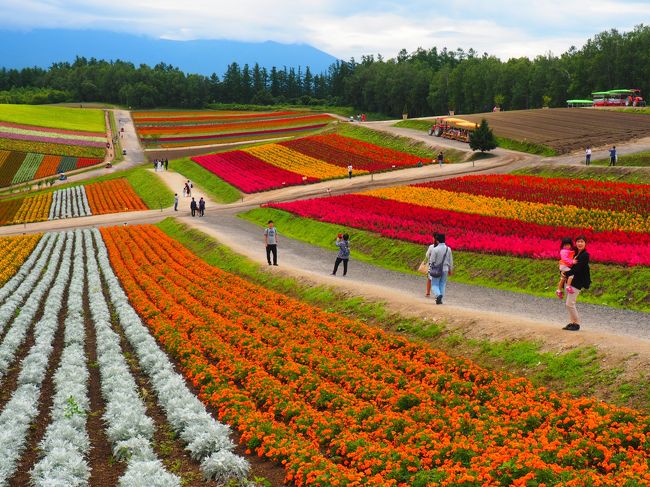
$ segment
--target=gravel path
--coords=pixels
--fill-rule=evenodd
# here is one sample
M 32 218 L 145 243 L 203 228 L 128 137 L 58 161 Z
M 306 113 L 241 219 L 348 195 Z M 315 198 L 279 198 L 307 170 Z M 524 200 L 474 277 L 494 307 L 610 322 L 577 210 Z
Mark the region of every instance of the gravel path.
M 347 278 L 330 276 L 337 251 L 328 250 L 282 236 L 282 229 L 278 228 L 281 238 L 279 246 L 279 266 L 304 271 L 330 279 L 333 284 L 342 280 L 360 284 L 370 284 L 385 288 L 387 293 L 393 293 L 397 298 L 404 293 L 421 298 L 423 302 L 428 301 L 435 307 L 434 302 L 424 297 L 424 277 L 385 269 L 367 263 L 351 260 Z M 511 318 L 537 322 L 557 327 L 566 324 L 567 316 L 563 302 L 555 298 L 547 298 L 453 282 L 453 276 L 448 285 L 444 306 L 493 313 Z M 578 302 L 583 322 L 583 329 L 650 340 L 650 313 L 646 313 Z M 196 224 L 212 228 L 222 240 L 238 247 L 238 251 L 263 264 L 266 259 L 263 246 L 262 228 L 245 220 L 224 212 L 213 215 L 208 215 L 200 220 L 196 219 Z

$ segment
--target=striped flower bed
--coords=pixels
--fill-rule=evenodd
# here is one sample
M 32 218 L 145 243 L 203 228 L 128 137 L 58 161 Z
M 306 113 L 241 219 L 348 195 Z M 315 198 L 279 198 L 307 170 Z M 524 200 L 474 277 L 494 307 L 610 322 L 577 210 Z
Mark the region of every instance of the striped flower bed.
M 299 134 L 320 129 L 332 121 L 330 116 L 322 114 L 308 114 L 290 111 L 280 112 L 251 113 L 215 112 L 208 111 L 204 112 L 145 112 L 141 115 L 135 114 L 134 118 L 137 130 L 144 147 L 179 147 L 207 145 L 249 140 L 255 140 Z
M 26 153 L 18 151 L 6 151 L 0 150 L 0 186 L 7 186 L 13 184 L 18 184 L 34 180 L 56 175 L 61 172 L 65 172 L 103 163 L 103 159 L 68 156 L 52 155 L 48 155 L 30 152 Z
M 419 163 L 427 163 L 416 156 L 335 134 L 312 136 L 274 144 L 267 144 L 240 150 L 195 157 L 191 159 L 245 193 L 255 192 L 349 176 L 347 166 L 353 165 L 353 176 L 408 167 L 414 167 Z
M 0 225 L 28 223 L 41 221 L 101 214 L 145 210 L 149 209 L 133 189 L 126 179 L 121 178 L 85 185 L 80 185 L 32 196 L 5 201 L 0 201 Z
M 559 242 L 563 237 L 584 234 L 588 240 L 590 253 L 595 261 L 627 265 L 650 266 L 650 215 L 642 210 L 647 203 L 648 187 L 615 183 L 603 185 L 558 179 L 528 178 L 524 176 L 471 176 L 420 185 L 388 188 L 324 199 L 316 199 L 270 205 L 304 217 L 372 231 L 388 237 L 428 245 L 434 232 L 446 232 L 448 244 L 455 249 L 545 259 L 557 258 Z M 579 188 L 578 198 L 566 193 L 565 198 L 573 198 L 573 204 L 560 205 L 535 201 L 546 198 L 546 191 L 564 187 Z M 471 192 L 474 187 L 481 192 L 498 196 L 475 195 Z M 522 186 L 513 183 L 518 177 L 522 179 Z M 529 187 L 528 191 L 522 191 L 520 186 Z M 615 210 L 626 206 L 628 211 Z
M 229 427 L 216 421 L 192 392 L 136 314 L 111 268 L 103 238 L 97 230 L 78 230 L 74 232 L 45 234 L 17 272 L 0 290 L 0 333 L 6 332 L 0 346 L 0 381 L 13 369 L 19 370 L 18 380 L 6 382 L 9 399 L 0 413 L 0 485 L 69 486 L 116 485 L 105 477 L 111 473 L 90 469 L 98 456 L 122 472 L 117 482 L 118 486 L 180 487 L 182 481 L 162 460 L 163 451 L 154 449 L 154 433 L 157 427 L 149 413 L 142 387 L 133 376 L 132 363 L 137 362 L 148 382 L 163 415 L 160 426 L 169 428 L 203 473 L 204 479 L 213 479 L 220 485 L 245 482 L 249 469 L 248 462 L 234 454 Z M 49 412 L 38 448 L 28 451 L 30 437 L 39 432 L 35 420 L 47 406 Z M 102 396 L 99 404 L 90 404 L 91 366 L 99 371 L 97 382 Z M 89 418 L 100 413 L 104 430 L 99 438 L 89 427 Z M 63 327 L 63 343 L 57 345 L 54 339 L 61 322 Z M 33 458 L 35 452 L 38 458 L 27 460 L 27 470 L 18 471 L 25 454 Z M 55 359 L 53 378 L 46 374 L 49 362 Z M 132 357 L 125 349 L 122 336 L 135 353 Z M 94 442 L 104 442 L 105 446 L 91 445 L 90 436 L 94 433 Z M 96 354 L 96 361 L 90 363 L 89 350 Z M 27 350 L 24 358 L 19 352 L 23 347 Z M 28 340 L 30 329 L 35 339 Z

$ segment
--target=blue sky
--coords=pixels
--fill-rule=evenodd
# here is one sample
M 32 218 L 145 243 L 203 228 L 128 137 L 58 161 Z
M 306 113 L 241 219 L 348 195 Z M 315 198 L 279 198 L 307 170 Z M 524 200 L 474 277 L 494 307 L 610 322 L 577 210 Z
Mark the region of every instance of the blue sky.
M 42 28 L 63 28 L 113 30 L 170 39 L 227 39 L 247 41 L 274 41 L 288 43 L 306 43 L 344 59 L 380 53 L 385 57 L 394 57 L 402 47 L 411 52 L 418 47 L 474 48 L 479 53 L 488 52 L 504 59 L 521 56 L 533 56 L 550 52 L 559 55 L 573 45 L 579 47 L 596 33 L 613 28 L 623 31 L 631 30 L 635 24 L 650 20 L 650 2 L 618 0 L 460 0 L 443 1 L 405 0 L 265 0 L 127 0 L 0 0 L 0 28 L 18 30 Z

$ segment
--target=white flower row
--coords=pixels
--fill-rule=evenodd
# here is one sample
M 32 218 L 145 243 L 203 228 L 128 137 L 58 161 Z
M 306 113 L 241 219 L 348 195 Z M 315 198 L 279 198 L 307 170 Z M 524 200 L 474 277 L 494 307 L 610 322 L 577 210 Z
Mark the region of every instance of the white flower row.
M 69 239 L 65 234 L 59 234 L 52 253 L 44 252 L 24 281 L 0 308 L 0 332 L 11 322 L 11 325 L 0 346 L 0 379 L 6 374 L 14 359 L 17 349 L 23 342 L 30 326 L 39 309 L 41 301 L 46 294 L 54 278 L 61 256 L 61 249 L 65 240 Z
M 105 412 L 103 417 L 107 424 L 107 435 L 113 446 L 113 453 L 116 458 L 127 460 L 127 469 L 119 482 L 120 486 L 128 487 L 143 486 L 153 487 L 180 486 L 179 478 L 165 470 L 161 462 L 157 459 L 150 442 L 154 431 L 154 424 L 146 414 L 146 407 L 138 394 L 136 384 L 122 353 L 119 336 L 112 330 L 109 311 L 103 291 L 96 258 L 88 230 L 83 230 L 86 235 L 86 253 L 88 292 L 92 317 L 96 332 L 97 356 L 101 380 L 101 387 L 106 405 Z
M 60 190 L 54 191 L 52 202 L 50 207 L 48 219 L 50 220 L 64 218 L 87 216 L 92 214 L 89 205 L 84 185 L 81 185 Z
M 30 255 L 15 274 L 0 290 L 0 303 L 3 303 L 6 298 L 11 295 L 16 288 L 23 282 L 25 278 L 30 272 L 37 261 L 43 252 L 49 252 L 53 243 L 56 238 L 54 234 L 50 233 L 46 233 L 40 240 Z
M 38 405 L 41 392 L 40 388 L 46 374 L 48 363 L 53 347 L 54 336 L 59 324 L 58 319 L 69 278 L 73 239 L 72 232 L 65 235 L 66 242 L 64 251 L 56 253 L 46 273 L 53 275 L 59 259 L 61 263 L 44 305 L 44 314 L 34 327 L 35 342 L 22 363 L 18 379 L 18 386 L 0 415 L 0 486 L 5 486 L 15 472 L 18 461 L 24 449 L 30 425 L 38 413 Z M 38 287 L 50 288 L 45 275 Z M 23 315 L 22 313 L 14 323 L 14 327 Z M 40 302 L 40 296 L 36 302 Z
M 88 485 L 90 470 L 85 457 L 91 444 L 86 430 L 87 414 L 90 409 L 90 401 L 88 395 L 88 380 L 89 376 L 84 348 L 86 335 L 85 330 L 83 305 L 84 275 L 83 233 L 78 229 L 75 233 L 76 238 L 72 277 L 69 286 L 64 336 L 64 349 L 54 379 L 55 390 L 51 412 L 51 421 L 39 446 L 42 456 L 31 472 L 32 484 L 37 487 L 80 487 Z
M 204 405 L 188 388 L 183 378 L 176 373 L 168 357 L 160 348 L 131 305 L 111 267 L 106 247 L 98 229 L 93 229 L 100 267 L 108 288 L 111 300 L 127 339 L 137 354 L 140 365 L 149 378 L 158 398 L 158 402 L 165 411 L 170 425 L 183 441 L 187 444 L 186 448 L 194 459 L 199 460 L 205 477 L 224 483 L 231 479 L 245 479 L 249 472 L 249 465 L 246 460 L 232 453 L 234 446 L 230 437 L 230 427 L 216 421 L 206 410 Z

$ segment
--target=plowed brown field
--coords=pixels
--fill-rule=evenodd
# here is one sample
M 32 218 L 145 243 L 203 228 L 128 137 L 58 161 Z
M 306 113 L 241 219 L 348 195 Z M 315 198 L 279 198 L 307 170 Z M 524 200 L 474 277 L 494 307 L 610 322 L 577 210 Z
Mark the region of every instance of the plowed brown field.
M 559 153 L 566 153 L 588 146 L 597 147 L 621 143 L 628 140 L 650 136 L 650 116 L 646 115 L 594 109 L 563 108 L 489 113 L 457 116 L 463 119 L 478 123 L 485 118 L 497 136 L 549 146 Z

